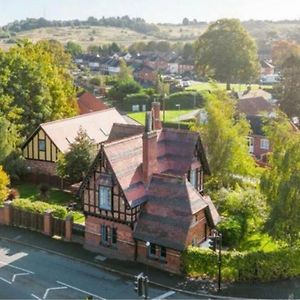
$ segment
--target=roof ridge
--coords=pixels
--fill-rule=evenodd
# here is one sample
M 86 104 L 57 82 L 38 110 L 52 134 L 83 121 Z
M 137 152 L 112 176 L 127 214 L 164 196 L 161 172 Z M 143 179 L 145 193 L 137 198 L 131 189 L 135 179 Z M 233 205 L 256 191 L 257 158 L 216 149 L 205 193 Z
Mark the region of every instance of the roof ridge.
M 113 107 L 104 110 L 91 112 L 86 114 L 78 115 L 71 117 L 63 119 L 51 121 L 43 123 L 40 124 L 40 126 L 50 125 L 51 124 L 58 123 L 75 119 L 83 118 L 87 118 L 88 116 L 96 114 L 100 114 L 106 112 L 110 110 L 114 110 L 118 111 Z
M 144 129 L 144 126 L 143 125 L 133 124 L 128 124 L 118 123 L 114 123 L 114 125 L 117 125 L 123 127 L 127 127 L 125 126 L 129 127 L 127 126 L 132 127 L 143 127 Z
M 123 138 L 113 141 L 104 142 L 104 148 L 106 148 L 120 143 L 127 142 L 127 141 L 137 139 L 138 137 L 142 137 L 143 134 L 140 133 L 132 136 L 131 136 Z

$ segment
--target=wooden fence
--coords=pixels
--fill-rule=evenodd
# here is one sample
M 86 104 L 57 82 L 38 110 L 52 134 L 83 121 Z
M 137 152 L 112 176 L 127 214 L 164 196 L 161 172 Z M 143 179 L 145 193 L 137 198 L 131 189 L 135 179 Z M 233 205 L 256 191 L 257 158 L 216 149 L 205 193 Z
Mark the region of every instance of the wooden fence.
M 11 225 L 19 227 L 27 228 L 31 230 L 40 232 L 44 232 L 44 216 L 45 215 L 36 213 L 25 211 L 14 207 L 12 208 L 11 217 L 12 217 L 11 221 Z

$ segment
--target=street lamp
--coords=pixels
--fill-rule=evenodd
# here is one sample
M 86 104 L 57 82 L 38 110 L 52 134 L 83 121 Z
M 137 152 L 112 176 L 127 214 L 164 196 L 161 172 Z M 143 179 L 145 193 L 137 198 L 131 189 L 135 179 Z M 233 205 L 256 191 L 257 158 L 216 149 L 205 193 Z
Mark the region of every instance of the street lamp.
M 178 117 L 178 129 L 180 129 L 180 111 L 181 105 L 179 104 L 174 105 L 177 107 L 179 112 Z

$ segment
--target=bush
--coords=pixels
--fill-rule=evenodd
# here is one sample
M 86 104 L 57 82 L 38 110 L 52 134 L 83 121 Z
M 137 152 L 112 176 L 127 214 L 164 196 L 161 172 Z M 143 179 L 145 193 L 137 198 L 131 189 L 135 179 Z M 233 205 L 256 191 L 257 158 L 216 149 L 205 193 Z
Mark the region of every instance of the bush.
M 169 110 L 175 110 L 177 109 L 176 104 L 180 104 L 180 108 L 183 109 L 190 109 L 202 107 L 204 102 L 202 95 L 198 92 L 183 91 L 183 92 L 174 93 L 169 96 L 166 100 L 166 109 Z
M 20 196 L 19 191 L 16 189 L 12 188 L 9 193 L 7 199 L 8 200 L 12 201 L 13 200 L 18 199 Z
M 263 282 L 300 276 L 300 248 L 281 248 L 270 252 L 265 252 L 261 251 L 257 252 L 247 252 L 223 251 L 222 260 L 222 276 L 225 281 L 253 281 L 257 280 Z M 200 276 L 204 278 L 217 278 L 218 272 L 218 260 L 217 253 L 210 250 L 193 247 L 189 247 L 183 254 L 183 262 L 186 274 L 193 276 Z
M 122 105 L 122 109 L 126 111 L 132 111 L 132 106 L 135 105 L 139 105 L 139 110 L 142 111 L 142 106 L 144 105 L 146 106 L 146 110 L 149 110 L 151 106 L 151 97 L 148 95 L 144 93 L 134 93 L 136 94 L 131 94 L 126 96 L 124 100 Z
M 17 181 L 21 179 L 27 172 L 27 170 L 25 164 L 25 160 L 21 152 L 22 151 L 15 151 L 11 152 L 5 159 L 3 163 L 4 169 L 9 175 L 12 181 Z
M 8 185 L 10 184 L 10 180 L 8 175 L 5 172 L 2 167 L 1 165 L 0 167 L 0 204 L 1 204 L 6 200 L 9 193 Z
M 41 198 L 46 199 L 47 199 L 49 195 L 48 195 L 50 188 L 48 184 L 41 184 L 39 187 L 40 194 Z
M 30 200 L 24 199 L 17 199 L 12 202 L 13 206 L 20 209 L 30 212 L 43 214 L 44 213 L 48 210 L 50 210 L 51 211 L 53 216 L 61 219 L 65 219 L 67 215 L 67 210 L 65 207 L 57 205 L 52 205 L 45 202 L 39 201 L 31 202 Z

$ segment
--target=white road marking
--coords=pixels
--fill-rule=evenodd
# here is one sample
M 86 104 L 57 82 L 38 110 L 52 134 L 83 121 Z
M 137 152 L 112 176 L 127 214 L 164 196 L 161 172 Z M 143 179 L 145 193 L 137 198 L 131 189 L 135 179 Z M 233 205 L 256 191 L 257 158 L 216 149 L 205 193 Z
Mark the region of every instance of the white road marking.
M 12 264 L 1 261 L 0 260 L 0 264 L 5 265 L 3 266 L 8 266 L 15 269 L 20 270 L 27 273 L 34 274 L 34 272 L 28 270 L 12 265 Z
M 17 273 L 19 274 L 14 274 L 12 278 L 12 282 L 14 282 L 16 277 L 17 276 L 28 275 L 32 275 L 29 273 Z
M 68 288 L 65 286 L 60 286 L 62 287 L 57 287 L 49 288 L 46 290 L 44 296 L 43 294 L 43 299 L 46 299 L 47 295 L 48 295 L 49 291 L 53 290 L 66 289 Z
M 0 280 L 1 280 L 11 285 L 12 283 L 9 281 L 1 277 L 0 276 Z
M 43 300 L 37 296 L 33 294 L 31 294 L 31 296 L 38 300 Z
M 152 299 L 153 300 L 165 299 L 166 298 L 175 294 L 177 292 L 173 291 L 168 291 L 170 292 L 167 292 L 157 297 Z
M 67 284 L 60 281 L 56 281 L 57 283 L 65 286 L 75 290 L 94 297 L 100 299 L 105 300 L 107 299 L 103 298 L 102 297 L 91 293 L 75 287 Z

